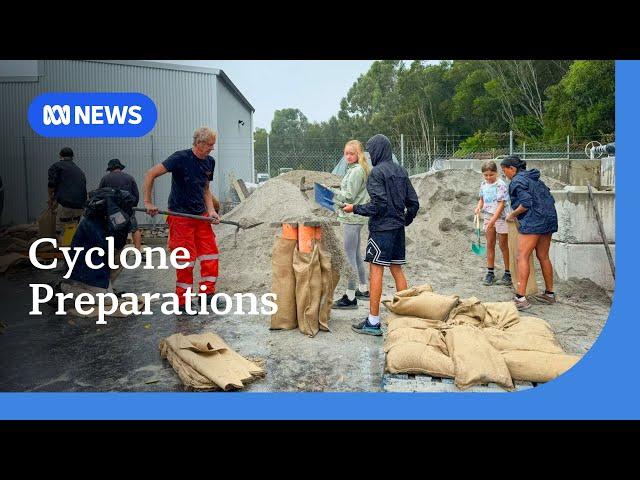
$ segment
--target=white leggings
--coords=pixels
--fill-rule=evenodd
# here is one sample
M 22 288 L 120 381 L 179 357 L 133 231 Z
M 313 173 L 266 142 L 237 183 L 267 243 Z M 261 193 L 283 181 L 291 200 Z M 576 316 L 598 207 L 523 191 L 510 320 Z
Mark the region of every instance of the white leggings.
M 366 272 L 360 249 L 360 243 L 362 224 L 348 224 L 344 223 L 344 246 L 347 258 L 354 269 L 358 274 L 360 284 L 367 284 Z M 348 278 L 348 290 L 356 290 L 356 283 L 354 278 Z

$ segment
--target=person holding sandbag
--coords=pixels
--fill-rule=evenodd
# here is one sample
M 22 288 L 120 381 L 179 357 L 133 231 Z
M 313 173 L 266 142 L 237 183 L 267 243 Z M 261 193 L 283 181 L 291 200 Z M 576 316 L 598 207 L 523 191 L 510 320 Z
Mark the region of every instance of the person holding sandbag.
M 557 301 L 553 288 L 553 269 L 549 256 L 552 234 L 558 230 L 558 222 L 554 199 L 545 183 L 540 180 L 540 172 L 536 169 L 526 170 L 526 162 L 515 155 L 510 155 L 502 160 L 501 165 L 504 175 L 510 180 L 509 191 L 512 211 L 506 218 L 507 222 L 517 222 L 518 230 L 517 279 L 517 286 L 514 302 L 519 310 L 529 309 L 531 305 L 525 295 L 527 282 L 530 271 L 530 257 L 534 250 L 540 263 L 545 284 L 545 292 L 532 297 L 544 303 L 553 304 Z

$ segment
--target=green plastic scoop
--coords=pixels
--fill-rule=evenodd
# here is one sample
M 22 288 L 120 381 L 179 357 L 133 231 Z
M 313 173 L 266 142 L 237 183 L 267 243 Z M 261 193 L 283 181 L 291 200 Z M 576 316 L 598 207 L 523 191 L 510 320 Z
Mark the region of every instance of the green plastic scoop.
M 474 217 L 475 230 L 476 238 L 474 242 L 472 242 L 471 250 L 475 255 L 482 256 L 486 255 L 486 246 L 482 245 L 481 241 L 481 237 L 480 220 L 479 215 L 476 214 Z

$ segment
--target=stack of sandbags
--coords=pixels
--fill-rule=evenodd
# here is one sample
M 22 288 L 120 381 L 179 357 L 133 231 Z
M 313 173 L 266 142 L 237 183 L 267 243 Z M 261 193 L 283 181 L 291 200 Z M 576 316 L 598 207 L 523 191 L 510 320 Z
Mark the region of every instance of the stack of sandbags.
M 507 390 L 514 390 L 513 380 L 544 382 L 552 380 L 573 366 L 581 357 L 564 354 L 548 322 L 532 317 L 521 317 L 513 302 L 481 302 L 476 296 L 461 300 L 456 296 L 437 295 L 428 284 L 395 293 L 393 300 L 386 300 L 382 302 L 391 312 L 385 320 L 387 324 L 387 335 L 384 348 L 387 355 L 386 370 L 391 373 L 410 373 L 455 378 L 455 384 L 462 390 L 478 384 L 495 383 Z
M 297 328 L 306 335 L 313 337 L 321 330 L 329 332 L 329 322 L 334 292 L 340 277 L 339 268 L 334 264 L 332 257 L 321 236 L 321 227 L 302 227 L 283 229 L 283 236 L 276 236 L 272 253 L 272 292 L 276 294 L 277 311 L 271 318 L 271 330 L 287 330 Z M 313 229 L 313 239 L 306 238 L 303 243 L 296 230 Z
M 243 357 L 233 350 L 216 334 L 208 332 L 202 334 L 185 336 L 179 333 L 162 340 L 160 344 L 160 353 L 162 357 L 167 359 L 179 376 L 186 388 L 197 390 L 230 390 L 243 388 L 245 384 L 265 375 L 264 369 Z

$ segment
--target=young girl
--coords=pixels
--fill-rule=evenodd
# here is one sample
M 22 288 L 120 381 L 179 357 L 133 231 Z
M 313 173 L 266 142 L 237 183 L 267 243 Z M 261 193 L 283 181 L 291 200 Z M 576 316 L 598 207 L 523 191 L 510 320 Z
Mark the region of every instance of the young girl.
M 359 277 L 359 287 L 356 291 L 356 283 L 354 278 L 349 278 L 346 292 L 341 299 L 333 304 L 333 308 L 340 309 L 357 309 L 357 298 L 369 298 L 366 274 L 360 247 L 362 226 L 368 221 L 367 217 L 345 212 L 340 209 L 338 213 L 338 220 L 342 223 L 344 230 L 344 246 L 347 257 Z M 369 196 L 366 189 L 366 182 L 370 171 L 370 167 L 365 158 L 362 144 L 357 140 L 352 140 L 346 143 L 344 150 L 344 155 L 347 162 L 347 171 L 342 180 L 340 189 L 331 189 L 334 194 L 334 199 L 339 202 L 353 204 L 363 204 L 369 202 Z
M 488 286 L 496 283 L 502 285 L 511 285 L 512 281 L 509 269 L 508 230 L 505 220 L 507 216 L 507 202 L 509 198 L 507 184 L 499 178 L 496 162 L 487 159 L 482 165 L 481 169 L 484 179 L 481 184 L 478 203 L 474 211 L 476 215 L 483 214 L 483 228 L 487 241 L 487 273 L 483 283 Z M 503 256 L 505 271 L 503 277 L 496 282 L 494 269 L 496 236 Z

